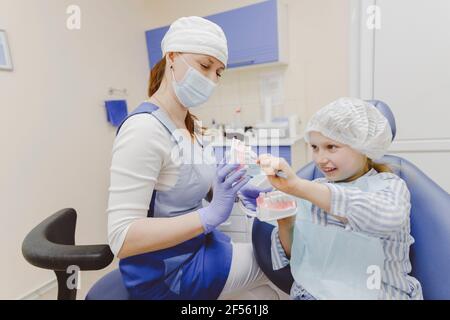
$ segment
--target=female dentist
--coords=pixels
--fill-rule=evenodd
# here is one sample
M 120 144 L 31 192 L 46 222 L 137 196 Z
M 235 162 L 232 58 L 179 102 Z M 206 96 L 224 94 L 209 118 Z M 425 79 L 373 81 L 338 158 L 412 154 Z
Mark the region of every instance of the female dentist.
M 113 147 L 108 209 L 108 236 L 111 249 L 120 260 L 120 269 L 125 285 L 133 299 L 225 299 L 234 293 L 260 286 L 268 281 L 254 259 L 251 243 L 231 243 L 229 237 L 215 229 L 229 217 L 238 191 L 248 182 L 244 170 L 237 170 L 237 165 L 222 163 L 217 166 L 210 163 L 192 164 L 191 159 L 203 159 L 213 156 L 205 151 L 201 143 L 202 130 L 197 130 L 196 119 L 188 110 L 206 102 L 213 92 L 226 65 L 228 56 L 227 41 L 222 29 L 211 21 L 198 17 L 183 17 L 174 22 L 164 37 L 162 44 L 163 59 L 152 68 L 149 89 L 149 100 L 143 103 L 126 118 L 119 128 Z M 213 196 L 209 205 L 202 208 L 202 201 L 213 187 Z

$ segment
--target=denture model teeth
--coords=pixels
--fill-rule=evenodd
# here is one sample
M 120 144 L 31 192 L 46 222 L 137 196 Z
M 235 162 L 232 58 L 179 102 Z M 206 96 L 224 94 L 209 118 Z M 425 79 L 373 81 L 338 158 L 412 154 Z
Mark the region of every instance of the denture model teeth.
M 240 164 L 239 169 L 245 167 L 250 164 L 256 164 L 256 160 L 257 156 L 251 149 L 251 148 L 246 146 L 243 142 L 239 140 L 234 138 L 231 143 L 230 153 L 231 163 L 238 163 Z
M 267 221 L 276 220 L 291 216 L 296 214 L 297 210 L 297 203 L 295 198 L 280 191 L 274 191 L 272 192 L 264 193 L 260 193 L 259 197 L 256 199 L 257 207 L 257 216 L 259 220 L 263 221 Z

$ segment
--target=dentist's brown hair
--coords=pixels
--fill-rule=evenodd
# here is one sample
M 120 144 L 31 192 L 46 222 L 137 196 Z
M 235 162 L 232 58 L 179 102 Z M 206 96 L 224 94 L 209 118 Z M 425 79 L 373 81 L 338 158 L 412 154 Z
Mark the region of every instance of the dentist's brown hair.
M 148 97 L 151 97 L 159 88 L 164 77 L 166 66 L 166 60 L 164 56 L 151 70 L 150 75 L 148 91 Z M 194 137 L 195 127 L 195 120 L 198 120 L 198 118 L 192 114 L 188 110 L 187 112 L 185 122 L 186 127 L 191 136 Z M 201 127 L 202 131 L 206 128 L 202 128 Z

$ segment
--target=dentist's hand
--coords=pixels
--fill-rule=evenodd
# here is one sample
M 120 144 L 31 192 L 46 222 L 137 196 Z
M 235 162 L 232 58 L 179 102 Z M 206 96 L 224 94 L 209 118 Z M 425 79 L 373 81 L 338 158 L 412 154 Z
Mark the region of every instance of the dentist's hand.
M 203 226 L 205 234 L 209 233 L 219 225 L 227 220 L 232 210 L 235 200 L 238 191 L 249 181 L 250 177 L 243 178 L 247 170 L 242 169 L 235 171 L 239 166 L 239 164 L 227 164 L 223 162 L 217 168 L 213 189 L 213 197 L 211 203 L 206 207 L 198 210 L 201 222 Z
M 242 201 L 243 205 L 248 209 L 252 211 L 256 211 L 256 200 L 261 192 L 269 192 L 273 190 L 273 188 L 272 187 L 266 188 L 261 188 L 253 185 L 249 183 L 247 183 L 239 192 L 239 197 Z

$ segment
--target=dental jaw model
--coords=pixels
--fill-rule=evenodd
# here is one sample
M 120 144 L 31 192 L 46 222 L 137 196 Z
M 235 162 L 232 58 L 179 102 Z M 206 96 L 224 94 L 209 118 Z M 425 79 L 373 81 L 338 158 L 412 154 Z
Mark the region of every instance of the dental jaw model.
M 257 207 L 257 211 L 256 215 L 260 221 L 269 221 L 276 220 L 284 218 L 295 215 L 297 211 L 297 204 L 295 199 L 291 196 L 284 193 L 280 191 L 274 191 L 266 193 L 261 193 L 259 197 L 256 199 Z
M 256 200 L 257 208 L 256 213 L 248 209 L 240 201 L 239 204 L 242 210 L 250 217 L 256 217 L 262 221 L 272 221 L 295 215 L 297 211 L 297 203 L 294 197 L 291 196 L 280 191 L 271 191 L 273 192 L 261 193 Z M 231 145 L 229 157 L 230 163 L 239 163 L 240 165 L 238 169 L 245 167 L 248 175 L 253 176 L 254 184 L 259 187 L 268 187 L 270 184 L 267 177 L 256 163 L 257 155 L 241 141 L 233 138 Z M 279 171 L 275 174 L 284 179 L 284 172 Z
M 295 198 L 280 191 L 271 191 L 273 192 L 261 193 L 256 200 L 257 208 L 256 213 L 248 209 L 241 203 L 240 204 L 241 209 L 249 216 L 258 218 L 261 221 L 269 222 L 295 215 L 297 212 L 297 203 Z

